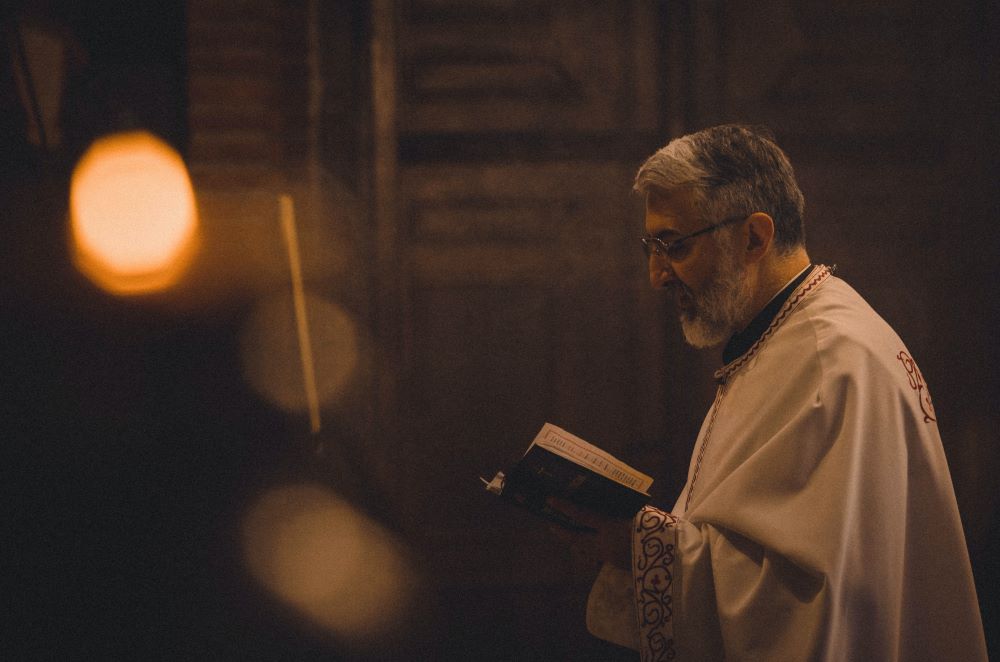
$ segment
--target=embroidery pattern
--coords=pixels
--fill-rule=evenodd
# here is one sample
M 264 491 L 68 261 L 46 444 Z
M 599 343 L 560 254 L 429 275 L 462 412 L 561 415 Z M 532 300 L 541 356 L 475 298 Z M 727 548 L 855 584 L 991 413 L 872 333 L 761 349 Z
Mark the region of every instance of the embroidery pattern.
M 633 541 L 633 554 L 635 593 L 637 601 L 640 636 L 641 662 L 656 662 L 676 659 L 672 622 L 672 569 L 675 556 L 675 549 L 673 532 L 677 519 L 674 515 L 646 506 L 636 519 L 636 535 Z
M 910 385 L 913 390 L 917 391 L 918 399 L 924 418 L 925 423 L 936 421 L 935 413 L 928 389 L 920 371 L 912 357 L 904 350 L 899 352 L 897 358 L 902 364 L 904 368 L 907 372 Z

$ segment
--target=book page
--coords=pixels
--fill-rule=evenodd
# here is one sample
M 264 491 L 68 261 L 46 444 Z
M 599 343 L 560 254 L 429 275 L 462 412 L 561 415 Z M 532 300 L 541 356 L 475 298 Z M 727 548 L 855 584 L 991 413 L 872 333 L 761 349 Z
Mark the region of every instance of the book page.
M 639 492 L 646 493 L 653 481 L 650 477 L 638 471 L 602 450 L 562 429 L 549 423 L 545 423 L 531 445 L 536 445 Z

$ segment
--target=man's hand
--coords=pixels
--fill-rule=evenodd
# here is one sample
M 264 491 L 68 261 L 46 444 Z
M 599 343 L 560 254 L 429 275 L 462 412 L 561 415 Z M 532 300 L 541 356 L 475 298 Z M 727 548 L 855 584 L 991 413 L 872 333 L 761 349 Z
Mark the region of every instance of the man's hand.
M 599 561 L 609 562 L 623 569 L 631 569 L 631 540 L 632 518 L 623 519 L 607 516 L 579 506 L 566 500 L 553 497 L 546 502 L 548 506 L 565 514 L 580 523 L 593 529 L 593 532 L 580 532 L 570 531 L 561 527 L 551 527 L 555 534 L 568 543 L 582 549 L 587 556 Z

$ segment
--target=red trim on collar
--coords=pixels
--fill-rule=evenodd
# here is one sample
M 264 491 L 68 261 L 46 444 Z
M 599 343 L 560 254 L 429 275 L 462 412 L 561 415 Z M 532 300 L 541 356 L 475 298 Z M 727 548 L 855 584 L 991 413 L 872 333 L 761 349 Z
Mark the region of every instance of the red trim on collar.
M 741 356 L 718 370 L 714 374 L 715 380 L 719 383 L 724 383 L 736 372 L 745 365 L 758 353 L 769 338 L 801 301 L 832 274 L 833 268 L 823 265 L 817 265 L 804 282 L 791 294 L 779 313 L 775 317 L 769 326 L 752 346 Z

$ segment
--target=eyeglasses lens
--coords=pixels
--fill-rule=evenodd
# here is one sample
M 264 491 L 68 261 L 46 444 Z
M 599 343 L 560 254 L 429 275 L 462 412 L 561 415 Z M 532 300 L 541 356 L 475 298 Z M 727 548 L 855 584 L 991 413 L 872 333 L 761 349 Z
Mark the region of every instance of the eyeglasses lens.
M 684 257 L 688 253 L 689 242 L 682 239 L 679 241 L 666 242 L 654 237 L 644 237 L 642 240 L 644 251 L 647 258 L 653 255 L 660 256 L 665 256 L 669 259 L 674 260 L 678 260 Z

